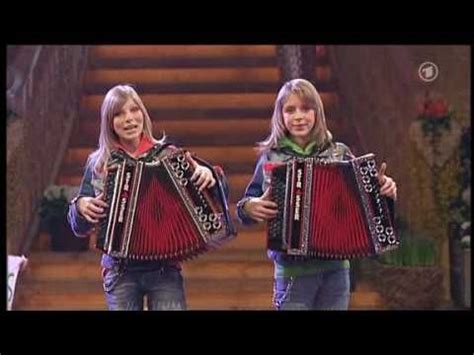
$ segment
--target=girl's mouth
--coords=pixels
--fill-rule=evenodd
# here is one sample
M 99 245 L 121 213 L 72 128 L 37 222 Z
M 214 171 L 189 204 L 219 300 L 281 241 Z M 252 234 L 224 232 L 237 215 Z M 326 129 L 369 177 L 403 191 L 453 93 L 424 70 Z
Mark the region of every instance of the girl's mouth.
M 131 126 L 124 127 L 124 131 L 129 131 L 134 130 L 139 126 L 137 125 L 129 125 Z

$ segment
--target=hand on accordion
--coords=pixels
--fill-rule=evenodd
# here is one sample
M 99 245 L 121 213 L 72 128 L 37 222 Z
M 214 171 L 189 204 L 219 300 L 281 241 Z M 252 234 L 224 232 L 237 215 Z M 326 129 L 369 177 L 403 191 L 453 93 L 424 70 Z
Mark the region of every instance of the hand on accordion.
M 195 182 L 199 187 L 199 191 L 203 191 L 206 188 L 211 188 L 216 184 L 216 180 L 214 178 L 210 169 L 204 166 L 198 164 L 191 156 L 189 152 L 186 152 L 186 156 L 189 160 L 193 166 L 194 172 L 191 177 L 191 181 Z
M 103 200 L 103 193 L 102 193 L 95 197 L 87 197 L 87 196 L 79 198 L 76 203 L 77 204 L 77 208 L 80 214 L 89 222 L 94 224 L 99 222 L 100 219 L 106 217 L 105 210 L 109 205 Z
M 386 175 L 385 174 L 386 168 L 386 164 L 387 163 L 383 162 L 378 173 L 378 181 L 380 186 L 380 194 L 391 198 L 395 200 L 396 200 L 397 194 L 397 187 L 395 181 L 390 177 Z
M 243 208 L 246 214 L 256 221 L 260 222 L 271 219 L 276 217 L 278 212 L 276 203 L 270 200 L 270 190 L 269 188 L 259 197 L 255 197 L 251 198 L 244 204 Z

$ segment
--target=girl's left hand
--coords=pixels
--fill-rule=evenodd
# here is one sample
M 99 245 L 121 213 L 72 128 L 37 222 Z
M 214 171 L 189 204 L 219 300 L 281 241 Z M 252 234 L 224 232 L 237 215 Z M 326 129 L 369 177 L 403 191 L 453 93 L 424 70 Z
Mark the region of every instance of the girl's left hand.
M 386 168 L 386 164 L 387 163 L 383 162 L 377 176 L 380 187 L 380 194 L 391 198 L 396 201 L 397 195 L 397 187 L 395 181 L 390 177 L 386 175 L 385 174 Z
M 198 164 L 191 156 L 189 152 L 185 152 L 187 157 L 193 166 L 194 172 L 191 177 L 191 181 L 195 182 L 199 187 L 199 191 L 203 191 L 206 188 L 211 188 L 216 184 L 216 180 L 214 178 L 210 169 L 204 166 Z

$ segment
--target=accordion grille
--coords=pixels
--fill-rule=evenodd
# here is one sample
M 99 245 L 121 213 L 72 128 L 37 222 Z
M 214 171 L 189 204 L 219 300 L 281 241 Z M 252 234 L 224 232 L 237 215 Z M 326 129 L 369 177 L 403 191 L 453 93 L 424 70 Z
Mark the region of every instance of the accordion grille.
M 363 212 L 357 186 L 349 164 L 338 169 L 333 166 L 320 166 L 313 170 L 313 179 L 312 183 L 313 189 L 310 218 L 311 232 L 309 240 L 309 250 L 313 250 L 317 256 L 331 258 L 340 255 L 351 257 L 366 255 L 372 248 L 369 244 L 368 232 Z
M 143 175 L 138 198 L 134 226 L 134 237 L 130 242 L 130 258 L 148 254 L 153 255 L 160 255 L 165 258 L 176 257 L 191 250 L 198 250 L 203 247 L 194 223 L 184 204 L 179 203 L 180 199 L 175 189 L 170 189 L 172 182 L 163 169 L 145 169 Z

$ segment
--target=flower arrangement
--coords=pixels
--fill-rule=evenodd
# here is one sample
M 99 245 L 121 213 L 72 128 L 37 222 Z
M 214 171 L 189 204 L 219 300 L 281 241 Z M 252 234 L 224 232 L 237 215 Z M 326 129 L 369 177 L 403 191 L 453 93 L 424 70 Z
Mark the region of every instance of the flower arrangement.
M 61 185 L 51 185 L 45 190 L 41 200 L 39 213 L 42 219 L 43 225 L 49 233 L 51 238 L 50 250 L 63 252 L 66 251 L 87 251 L 89 248 L 89 237 L 85 238 L 77 238 L 72 231 L 67 220 L 67 215 L 69 202 L 78 194 L 79 186 Z
M 449 107 L 446 99 L 439 97 L 432 97 L 428 94 L 426 94 L 424 101 L 418 104 L 418 113 L 417 120 L 421 122 L 422 131 L 425 135 L 438 136 L 445 130 L 450 130 L 451 126 L 451 120 L 454 113 Z
M 44 192 L 43 196 L 40 203 L 40 209 L 39 213 L 42 219 L 47 223 L 60 219 L 64 218 L 67 213 L 68 205 L 69 201 L 71 201 L 73 197 L 77 195 L 79 188 L 78 186 L 63 185 L 50 185 Z
M 459 180 L 463 170 L 463 159 L 461 155 L 463 126 L 465 119 L 456 113 L 441 94 L 427 91 L 425 94 L 416 98 L 417 110 L 415 118 L 410 126 L 409 136 L 412 142 L 409 158 L 410 174 L 410 182 L 413 187 L 409 198 L 412 202 L 407 215 L 411 229 L 417 234 L 422 234 L 432 240 L 435 244 L 437 264 L 441 263 L 441 252 L 445 243 L 450 223 L 454 221 L 463 222 L 467 211 L 464 201 L 460 198 L 465 188 Z

